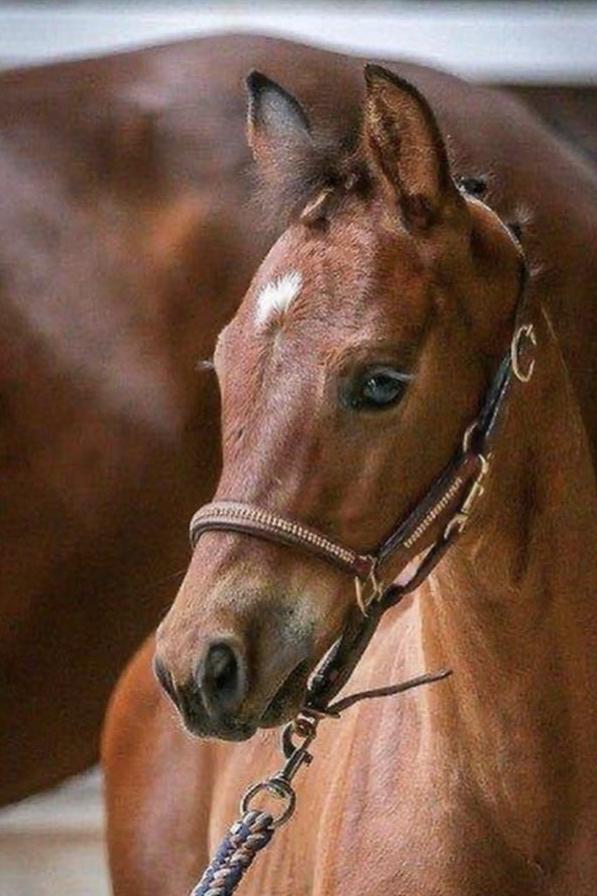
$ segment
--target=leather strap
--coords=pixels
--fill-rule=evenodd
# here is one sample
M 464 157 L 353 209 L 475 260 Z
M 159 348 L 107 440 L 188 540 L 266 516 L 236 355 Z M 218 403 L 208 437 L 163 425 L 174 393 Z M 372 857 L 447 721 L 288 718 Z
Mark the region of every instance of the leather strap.
M 365 554 L 361 554 L 337 542 L 315 529 L 293 520 L 282 517 L 268 510 L 249 504 L 231 501 L 218 501 L 203 506 L 192 518 L 190 528 L 191 543 L 193 548 L 203 532 L 212 530 L 231 531 L 247 534 L 267 540 L 301 548 L 315 554 L 335 566 L 365 581 L 370 574 L 375 564 L 375 558 Z

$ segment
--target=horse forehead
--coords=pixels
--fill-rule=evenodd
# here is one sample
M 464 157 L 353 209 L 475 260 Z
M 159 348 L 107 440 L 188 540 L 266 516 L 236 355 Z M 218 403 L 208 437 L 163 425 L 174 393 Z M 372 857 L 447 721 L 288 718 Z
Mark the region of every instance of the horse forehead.
M 363 246 L 358 242 L 349 247 L 336 239 L 333 234 L 325 235 L 311 233 L 304 225 L 293 225 L 283 234 L 272 248 L 259 270 L 253 286 L 253 303 L 258 319 L 265 319 L 273 312 L 287 311 L 299 296 L 305 298 L 311 293 L 315 293 L 324 286 L 329 288 L 331 280 L 338 280 L 344 271 L 348 272 L 355 264 L 362 269 L 363 265 Z
M 295 333 L 294 323 L 310 326 L 312 311 L 318 321 L 323 302 L 329 314 L 342 313 L 342 318 L 350 319 L 356 313 L 364 324 L 364 303 L 374 321 L 386 310 L 388 294 L 393 298 L 396 288 L 410 292 L 410 287 L 415 286 L 414 295 L 418 295 L 417 282 L 421 280 L 421 260 L 412 239 L 398 230 L 375 232 L 356 223 L 352 226 L 332 226 L 323 234 L 312 233 L 302 225 L 291 226 L 277 241 L 262 264 L 252 285 L 250 297 L 242 312 L 244 336 L 270 342 L 269 336 L 282 330 Z

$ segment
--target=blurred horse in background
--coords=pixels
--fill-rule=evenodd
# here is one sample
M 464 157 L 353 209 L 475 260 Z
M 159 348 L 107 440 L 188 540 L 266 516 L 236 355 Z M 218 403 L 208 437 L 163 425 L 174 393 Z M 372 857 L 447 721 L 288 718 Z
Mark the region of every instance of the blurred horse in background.
M 231 45 L 221 58 L 215 78 L 210 57 L 192 44 L 8 72 L 0 75 L 0 682 L 0 803 L 16 800 L 86 767 L 96 759 L 99 727 L 110 690 L 130 653 L 158 621 L 189 553 L 185 526 L 192 507 L 212 494 L 219 467 L 217 386 L 210 372 L 197 372 L 197 361 L 211 358 L 216 335 L 230 317 L 268 243 L 256 209 L 249 202 L 241 79 L 247 65 Z

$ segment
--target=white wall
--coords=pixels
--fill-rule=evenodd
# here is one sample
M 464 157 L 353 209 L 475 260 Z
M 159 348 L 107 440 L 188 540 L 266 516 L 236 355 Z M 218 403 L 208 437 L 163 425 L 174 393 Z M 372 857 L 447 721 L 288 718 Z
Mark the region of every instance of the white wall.
M 470 77 L 493 81 L 597 83 L 597 4 L 586 2 L 449 3 L 304 3 L 243 3 L 159 2 L 47 4 L 5 3 L 0 6 L 0 61 L 29 63 L 49 59 L 87 55 L 222 30 L 244 30 L 287 35 L 331 47 L 352 49 L 365 55 L 410 58 L 434 63 Z
M 103 840 L 103 812 L 100 773 L 92 772 L 46 794 L 28 799 L 13 807 L 0 811 L 0 896 L 109 896 L 109 887 Z

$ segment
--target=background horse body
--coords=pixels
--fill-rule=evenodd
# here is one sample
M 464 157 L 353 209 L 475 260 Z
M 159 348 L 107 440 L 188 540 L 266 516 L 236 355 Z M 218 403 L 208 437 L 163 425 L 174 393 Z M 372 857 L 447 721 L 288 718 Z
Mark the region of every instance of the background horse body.
M 454 176 L 488 176 L 487 202 L 505 222 L 523 222 L 523 244 L 533 266 L 533 291 L 547 310 L 537 321 L 540 350 L 537 374 L 523 397 L 516 398 L 500 443 L 499 470 L 489 489 L 479 533 L 448 557 L 405 612 L 384 622 L 351 684 L 355 691 L 419 673 L 428 662 L 449 664 L 456 674 L 448 681 L 403 700 L 361 706 L 340 722 L 326 722 L 316 747 L 316 762 L 299 782 L 299 815 L 258 861 L 245 885 L 245 893 L 307 894 L 311 893 L 482 894 L 592 893 L 597 879 L 590 843 L 595 831 L 595 784 L 585 770 L 596 737 L 595 712 L 585 698 L 594 671 L 596 639 L 594 614 L 587 600 L 596 573 L 590 555 L 595 536 L 593 460 L 597 441 L 595 394 L 597 317 L 594 300 L 597 185 L 593 171 L 513 100 L 430 70 L 397 63 L 390 68 L 415 84 L 429 101 L 448 140 Z M 149 670 L 154 642 L 147 643 L 126 673 L 114 698 L 105 736 L 110 854 L 117 896 L 138 896 L 158 890 L 168 896 L 187 891 L 237 810 L 237 797 L 244 787 L 277 767 L 275 734 L 260 731 L 246 744 L 195 743 L 183 735 Z M 259 67 L 298 97 L 313 116 L 314 131 L 329 132 L 332 141 L 349 132 L 358 117 L 363 90 L 361 61 L 277 43 L 250 47 L 248 68 Z M 194 560 L 165 642 L 178 625 L 180 654 L 201 637 L 192 620 L 200 603 L 206 553 Z M 256 577 L 259 558 L 278 565 L 283 589 L 285 564 L 298 561 L 248 539 L 235 547 L 247 578 Z M 248 613 L 231 594 L 231 612 Z M 272 638 L 269 653 L 283 649 Z M 503 686 L 498 702 L 490 696 Z M 375 506 L 362 511 L 375 517 Z
M 0 78 L 0 259 L 1 345 L 0 604 L 0 803 L 17 799 L 89 765 L 97 757 L 99 729 L 110 690 L 128 657 L 164 611 L 175 577 L 188 558 L 186 524 L 193 505 L 212 494 L 218 471 L 217 392 L 212 376 L 195 371 L 198 359 L 210 358 L 217 333 L 230 316 L 267 244 L 264 231 L 256 232 L 257 210 L 249 205 L 243 99 L 238 85 L 250 59 L 237 42 L 205 42 L 207 52 L 197 52 L 197 42 L 101 59 L 4 73 Z

